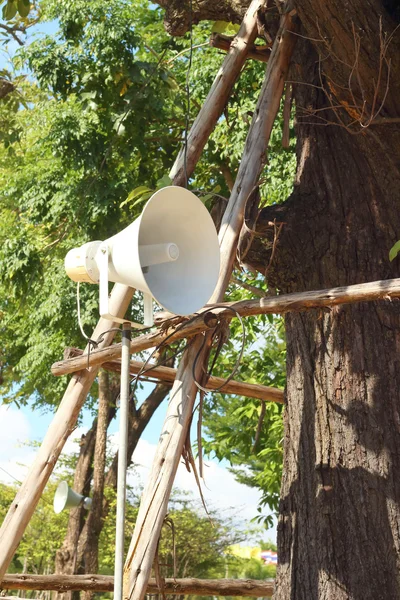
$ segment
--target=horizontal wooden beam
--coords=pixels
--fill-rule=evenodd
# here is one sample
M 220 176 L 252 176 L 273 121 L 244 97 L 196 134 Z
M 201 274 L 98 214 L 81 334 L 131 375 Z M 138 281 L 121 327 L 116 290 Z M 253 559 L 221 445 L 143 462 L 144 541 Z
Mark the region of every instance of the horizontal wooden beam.
M 52 590 L 61 592 L 70 591 L 85 591 L 112 592 L 114 588 L 114 577 L 102 575 L 42 575 L 20 574 L 6 574 L 0 584 L 0 590 L 12 590 L 16 589 L 29 590 Z M 274 586 L 273 582 L 266 582 L 262 580 L 224 579 L 213 579 L 207 580 L 191 578 L 179 579 L 167 578 L 165 582 L 165 593 L 173 595 L 233 596 L 267 597 L 272 595 Z M 154 578 L 150 580 L 146 593 L 152 594 L 161 593 Z
M 297 312 L 312 309 L 324 309 L 343 304 L 381 300 L 389 300 L 400 297 L 400 278 L 321 290 L 269 297 L 253 300 L 225 303 L 217 308 L 209 307 L 206 320 L 204 311 L 198 317 L 190 319 L 187 323 L 168 328 L 166 323 L 164 329 L 134 338 L 131 343 L 131 352 L 135 353 L 162 344 L 168 334 L 168 345 L 183 338 L 191 337 L 207 329 L 212 321 L 211 314 L 230 320 L 234 316 L 230 308 L 233 308 L 242 316 L 253 316 L 263 314 L 284 314 L 288 312 Z M 63 375 L 87 369 L 88 361 L 90 366 L 99 365 L 119 358 L 121 351 L 121 344 L 116 344 L 106 348 L 91 352 L 89 359 L 84 355 L 54 363 L 51 370 L 54 375 Z
M 252 59 L 257 60 L 263 62 L 268 62 L 271 52 L 270 47 L 266 45 L 260 46 L 253 44 L 249 49 L 247 55 L 247 59 Z M 231 44 L 234 39 L 233 37 L 228 36 L 215 32 L 211 34 L 209 43 L 211 47 L 214 47 L 222 50 L 228 52 L 230 48 Z
M 210 376 L 206 387 L 211 390 L 219 389 L 224 383 L 223 393 L 254 398 L 264 401 L 268 401 L 280 403 L 284 403 L 284 391 L 278 388 L 258 384 L 248 383 L 232 380 L 226 383 L 224 378 L 214 376 Z M 176 376 L 177 370 L 173 368 L 164 366 L 158 366 L 151 363 L 146 364 L 140 361 L 130 360 L 130 375 L 136 375 L 144 370 L 144 374 L 140 376 L 141 381 L 150 378 L 155 379 L 168 385 L 174 383 Z M 119 373 L 121 372 L 121 360 L 108 361 L 101 366 L 106 370 Z M 84 352 L 78 348 L 67 348 L 69 356 L 81 356 Z

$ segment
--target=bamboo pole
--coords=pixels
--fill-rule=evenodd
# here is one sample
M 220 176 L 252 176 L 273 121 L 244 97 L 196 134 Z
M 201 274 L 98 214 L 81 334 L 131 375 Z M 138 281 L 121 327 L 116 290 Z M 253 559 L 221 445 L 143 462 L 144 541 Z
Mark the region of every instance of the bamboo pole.
M 211 34 L 209 42 L 210 46 L 228 52 L 234 38 L 232 37 L 221 34 L 215 32 Z M 252 59 L 263 62 L 267 63 L 269 59 L 270 53 L 270 47 L 266 46 L 260 47 L 254 44 L 250 48 L 247 55 L 247 59 Z
M 239 579 L 215 579 L 207 580 L 191 578 L 179 579 L 166 578 L 165 583 L 165 593 L 169 595 L 184 595 L 221 596 L 238 596 L 263 597 L 272 595 L 274 586 L 273 582 L 266 582 L 261 580 Z M 4 576 L 3 580 L 0 584 L 0 590 L 12 590 L 16 589 L 31 590 L 52 590 L 60 592 L 71 591 L 83 591 L 112 592 L 114 588 L 114 576 L 96 575 L 42 575 L 20 574 L 9 574 Z M 155 579 L 150 579 L 147 589 L 147 594 L 159 594 L 160 590 L 157 585 Z
M 207 351 L 206 347 L 197 364 L 197 372 L 193 374 L 192 369 L 195 358 L 201 347 L 203 336 L 197 336 L 185 352 L 178 369 L 176 379 L 170 395 L 170 401 L 149 479 L 141 503 L 125 567 L 124 597 L 130 600 L 143 600 L 147 587 L 158 541 L 168 505 L 169 497 L 190 424 L 197 390 L 193 376 L 199 379 L 202 373 L 201 361 Z M 271 131 L 279 106 L 285 80 L 296 37 L 290 33 L 295 28 L 290 12 L 282 17 L 280 29 L 275 40 L 265 78 L 249 132 L 237 178 L 227 207 L 222 222 L 219 235 L 221 255 L 221 265 L 220 276 L 211 302 L 221 302 L 230 279 L 237 246 L 237 242 L 243 222 L 246 201 L 256 186 L 265 162 L 266 151 Z M 245 17 L 256 17 L 256 12 L 247 12 Z
M 70 381 L 60 405 L 48 429 L 42 444 L 28 473 L 8 511 L 0 530 L 0 580 L 5 573 L 40 498 L 65 443 L 69 436 L 75 428 L 79 413 L 98 371 L 99 366 L 93 366 L 86 370 L 75 374 Z M 117 316 L 123 317 L 129 305 L 134 289 L 118 284 L 114 288 L 110 303 L 110 311 Z M 101 334 L 119 325 L 108 320 L 100 319 L 93 333 L 93 339 L 97 339 Z M 100 346 L 108 346 L 116 333 L 110 332 L 105 334 Z
M 79 413 L 97 373 L 98 366 L 94 365 L 88 370 L 78 374 L 70 381 L 55 417 L 49 428 L 32 466 L 8 512 L 0 530 L 0 578 L 5 574 L 16 548 L 32 515 L 66 440 L 75 427 Z M 238 41 L 232 44 L 232 48 L 225 58 L 208 96 L 193 125 L 188 137 L 186 171 L 189 177 L 192 173 L 210 134 L 223 111 L 232 88 L 246 59 L 247 45 L 255 40 L 257 29 L 255 21 L 242 37 L 237 36 Z M 123 317 L 131 299 L 133 290 L 121 285 L 115 285 L 110 300 L 110 308 L 116 316 Z M 170 173 L 171 179 L 174 185 L 181 185 L 184 180 L 184 155 L 181 151 Z M 112 326 L 112 322 L 100 319 L 92 336 L 93 340 Z M 109 346 L 115 334 L 113 332 L 108 334 L 100 346 Z
M 243 317 L 264 314 L 284 314 L 288 312 L 297 312 L 312 309 L 321 309 L 353 303 L 400 298 L 400 278 L 389 280 L 385 280 L 313 291 L 290 294 L 253 300 L 222 303 L 234 308 Z M 207 326 L 203 318 L 200 316 L 192 322 L 173 333 L 173 327 L 167 332 L 172 334 L 167 343 L 170 344 L 183 338 L 191 337 L 206 330 Z M 87 364 L 87 357 L 78 356 L 73 358 L 57 362 L 52 367 L 52 374 L 57 375 L 63 375 L 84 369 Z M 157 332 L 156 333 L 143 335 L 136 338 L 131 342 L 131 353 L 139 352 L 162 343 L 165 338 L 165 333 Z M 107 348 L 93 352 L 90 357 L 90 365 L 98 365 L 112 361 L 118 358 L 121 353 L 121 347 L 119 343 Z M 214 308 L 210 307 L 209 312 L 227 319 L 232 319 L 232 312 L 223 308 Z

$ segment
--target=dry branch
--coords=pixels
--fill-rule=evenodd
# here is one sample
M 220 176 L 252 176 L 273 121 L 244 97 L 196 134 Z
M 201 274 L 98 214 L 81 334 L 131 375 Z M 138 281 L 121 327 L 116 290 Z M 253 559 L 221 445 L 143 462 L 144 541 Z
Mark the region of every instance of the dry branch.
M 194 379 L 201 380 L 204 374 L 203 365 L 210 343 L 210 336 L 207 336 L 203 347 L 203 336 L 197 336 L 185 352 L 178 369 L 160 439 L 148 482 L 141 503 L 125 567 L 124 597 L 133 600 L 143 600 L 147 587 L 153 562 L 175 475 L 186 441 L 192 417 L 197 388 Z M 265 162 L 267 146 L 282 94 L 283 87 L 295 40 L 289 31 L 295 26 L 289 13 L 282 18 L 281 27 L 274 43 L 265 78 L 249 132 L 234 188 L 224 214 L 219 234 L 221 257 L 220 276 L 211 302 L 221 302 L 229 283 L 236 254 L 239 235 L 243 224 L 246 202 L 260 178 L 260 174 Z M 265 2 L 253 0 L 244 18 L 241 28 L 241 32 L 250 31 L 255 27 L 258 11 Z M 197 355 L 196 373 L 191 372 Z
M 21 589 L 26 590 L 52 590 L 60 592 L 71 591 L 83 591 L 112 592 L 114 588 L 114 577 L 102 575 L 47 575 L 11 574 L 5 576 L 0 585 L 0 589 L 7 590 Z M 184 579 L 165 579 L 165 593 L 172 595 L 189 595 L 187 594 L 206 596 L 238 596 L 263 597 L 273 595 L 273 583 L 256 580 L 232 579 L 216 579 L 206 580 L 191 578 Z M 155 579 L 150 579 L 147 589 L 147 593 L 156 594 L 160 592 Z
M 290 148 L 290 117 L 291 109 L 292 89 L 291 84 L 287 83 L 286 85 L 284 102 L 283 113 L 283 122 L 282 143 L 282 147 L 286 149 Z
M 266 297 L 259 300 L 248 300 L 226 303 L 227 306 L 231 306 L 242 316 L 247 316 L 265 314 L 281 314 L 319 308 L 327 308 L 343 304 L 381 300 L 388 300 L 400 297 L 400 279 L 392 279 L 335 288 L 270 297 Z M 182 327 L 172 334 L 173 328 L 166 330 L 171 336 L 168 340 L 168 345 L 180 339 L 191 337 L 207 329 L 204 318 L 200 316 L 189 324 Z M 52 370 L 53 375 L 62 375 L 85 369 L 87 365 L 87 356 L 80 356 L 54 363 Z M 165 338 L 165 332 L 159 332 L 143 335 L 131 340 L 131 352 L 135 353 L 161 344 Z M 92 352 L 89 359 L 90 365 L 98 365 L 118 359 L 121 353 L 121 344 L 116 344 L 108 348 Z M 232 319 L 232 312 L 221 308 L 214 309 L 210 307 L 209 312 L 228 319 Z
M 211 47 L 214 47 L 222 50 L 228 52 L 234 39 L 233 37 L 228 36 L 218 33 L 212 33 L 209 43 Z M 263 62 L 268 62 L 270 54 L 270 47 L 268 46 L 259 47 L 254 44 L 249 48 L 246 59 L 252 59 L 257 60 Z
M 232 276 L 231 278 L 231 282 L 248 291 L 249 291 L 255 296 L 263 298 L 265 296 L 265 292 L 263 290 L 256 287 L 252 285 L 242 281 Z

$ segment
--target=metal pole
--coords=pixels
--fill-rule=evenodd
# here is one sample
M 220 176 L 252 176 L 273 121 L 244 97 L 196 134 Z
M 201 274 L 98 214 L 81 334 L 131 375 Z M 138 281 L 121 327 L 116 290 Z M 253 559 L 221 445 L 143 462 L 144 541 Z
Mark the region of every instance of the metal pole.
M 124 321 L 122 333 L 121 368 L 120 393 L 120 415 L 119 438 L 118 465 L 117 490 L 116 538 L 114 580 L 114 600 L 122 600 L 123 586 L 124 546 L 124 537 L 126 490 L 127 452 L 128 435 L 130 376 L 129 370 L 130 364 L 130 354 L 131 324 Z

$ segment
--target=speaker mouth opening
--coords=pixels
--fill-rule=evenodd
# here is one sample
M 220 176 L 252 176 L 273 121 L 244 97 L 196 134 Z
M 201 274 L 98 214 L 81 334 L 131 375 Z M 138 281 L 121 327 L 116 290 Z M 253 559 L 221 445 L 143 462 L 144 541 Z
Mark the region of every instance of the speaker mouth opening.
M 157 302 L 167 310 L 175 314 L 185 316 L 195 312 L 207 304 L 215 288 L 218 279 L 220 266 L 220 254 L 218 238 L 214 223 L 206 207 L 192 192 L 177 186 L 169 186 L 155 193 L 146 204 L 142 214 L 139 232 L 139 247 L 153 244 L 164 245 L 172 244 L 177 246 L 179 254 L 175 260 L 149 266 L 143 265 L 142 273 L 149 291 Z

